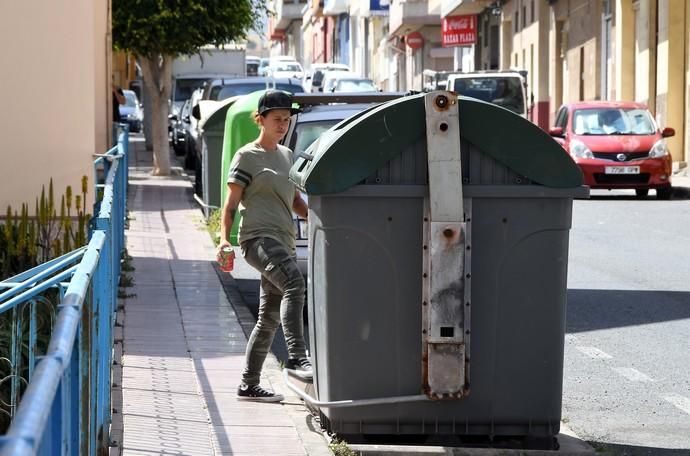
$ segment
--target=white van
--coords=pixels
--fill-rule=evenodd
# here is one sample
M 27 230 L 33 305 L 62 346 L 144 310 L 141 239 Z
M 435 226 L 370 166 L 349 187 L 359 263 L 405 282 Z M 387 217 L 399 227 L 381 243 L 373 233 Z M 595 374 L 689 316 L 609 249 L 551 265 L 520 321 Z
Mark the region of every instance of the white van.
M 511 71 L 480 72 L 458 73 L 450 74 L 447 79 L 446 90 L 465 96 L 475 98 L 504 107 L 527 119 L 529 105 L 526 81 L 526 71 Z

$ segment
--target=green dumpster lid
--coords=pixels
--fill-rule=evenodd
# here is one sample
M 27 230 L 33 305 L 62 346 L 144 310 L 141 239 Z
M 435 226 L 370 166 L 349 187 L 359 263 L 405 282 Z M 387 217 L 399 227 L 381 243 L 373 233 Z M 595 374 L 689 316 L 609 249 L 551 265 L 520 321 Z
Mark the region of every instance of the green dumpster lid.
M 237 96 L 236 97 L 232 97 L 219 101 L 213 101 L 207 102 L 211 105 L 206 109 L 206 115 L 200 119 L 198 125 L 200 129 L 207 130 L 213 130 L 224 127 L 227 110 L 241 97 Z
M 300 189 L 310 194 L 322 194 L 340 192 L 360 182 L 403 151 L 407 146 L 426 137 L 424 93 L 391 101 L 343 121 L 321 135 L 291 169 L 290 176 Z M 460 137 L 473 144 L 480 150 L 514 171 L 541 185 L 558 188 L 574 188 L 583 185 L 582 172 L 559 144 L 538 126 L 504 108 L 472 98 L 460 96 L 459 101 Z

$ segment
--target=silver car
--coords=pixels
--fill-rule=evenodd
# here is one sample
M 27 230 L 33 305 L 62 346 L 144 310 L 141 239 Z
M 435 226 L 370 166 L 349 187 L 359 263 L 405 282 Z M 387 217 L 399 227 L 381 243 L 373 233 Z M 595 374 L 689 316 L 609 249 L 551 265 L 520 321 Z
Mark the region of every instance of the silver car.
M 302 112 L 292 116 L 288 131 L 282 143 L 291 149 L 295 157 L 305 152 L 308 147 L 323 133 L 341 121 L 383 102 L 400 97 L 401 93 L 347 94 L 320 94 L 296 94 L 292 100 L 300 106 Z M 297 235 L 296 244 L 298 266 L 304 275 L 307 276 L 308 252 L 308 229 L 307 222 L 294 216 L 294 221 Z M 307 201 L 306 194 L 301 196 Z

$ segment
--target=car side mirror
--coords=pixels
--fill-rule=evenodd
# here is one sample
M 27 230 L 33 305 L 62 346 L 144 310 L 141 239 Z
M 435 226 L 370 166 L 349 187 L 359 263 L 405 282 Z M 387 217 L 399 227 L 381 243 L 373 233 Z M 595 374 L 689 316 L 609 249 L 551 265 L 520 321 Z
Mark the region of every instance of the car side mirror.
M 174 114 L 170 114 L 168 117 L 169 119 L 173 121 L 177 121 L 177 116 Z
M 675 135 L 675 131 L 673 128 L 667 127 L 662 130 L 661 134 L 663 138 L 671 137 Z
M 549 129 L 549 134 L 550 136 L 559 137 L 565 137 L 564 132 L 562 127 L 553 127 Z
M 190 123 L 190 116 L 188 115 L 184 117 L 183 120 L 185 122 Z
M 197 103 L 192 109 L 192 115 L 195 119 L 199 120 L 201 119 L 201 115 L 199 106 Z

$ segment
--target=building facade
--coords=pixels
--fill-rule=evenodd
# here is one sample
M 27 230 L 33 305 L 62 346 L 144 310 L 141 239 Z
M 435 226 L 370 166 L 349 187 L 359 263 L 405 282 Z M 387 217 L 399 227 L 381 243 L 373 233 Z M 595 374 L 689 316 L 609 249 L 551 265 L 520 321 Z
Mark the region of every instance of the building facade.
M 4 2 L 0 19 L 0 37 L 4 43 L 16 43 L 20 41 L 22 45 L 5 45 L 3 59 L 11 63 L 12 71 L 3 71 L 2 78 L 3 86 L 11 89 L 4 92 L 4 108 L 0 114 L 0 133 L 3 139 L 2 156 L 3 181 L 0 202 L 4 212 L 9 205 L 18 210 L 22 203 L 28 203 L 30 212 L 34 212 L 34 200 L 40 196 L 42 185 L 47 188 L 52 178 L 56 195 L 62 195 L 69 184 L 75 193 L 79 193 L 82 176 L 87 176 L 93 185 L 93 153 L 102 153 L 110 148 L 111 120 L 111 44 L 109 3 L 86 0 L 44 2 L 39 9 L 31 2 Z M 93 187 L 89 187 L 87 204 L 91 206 L 93 199 Z
M 371 78 L 385 91 L 421 90 L 423 69 L 464 71 L 521 69 L 527 71 L 530 120 L 546 130 L 552 124 L 555 113 L 563 103 L 581 100 L 631 100 L 647 104 L 661 127 L 674 127 L 677 135 L 667 140 L 675 162 L 687 163 L 690 147 L 690 1 L 681 0 L 392 0 L 312 1 L 309 14 L 316 10 L 321 19 L 309 18 L 311 25 L 307 26 L 307 15 L 303 19 L 301 33 L 324 45 L 305 44 L 305 65 L 315 61 L 348 63 L 355 72 Z M 441 24 L 445 18 L 465 15 L 476 16 L 477 40 L 473 45 L 443 47 Z
M 441 47 L 441 1 L 411 0 L 392 0 L 390 4 L 389 31 L 388 29 L 389 40 L 394 41 L 402 52 L 399 53 L 400 70 L 403 77 L 398 78 L 400 83 L 399 90 L 423 90 L 423 71 L 427 69 L 439 71 L 453 69 L 453 49 Z
M 272 0 L 267 3 L 268 8 L 272 13 L 268 19 L 268 24 L 267 31 L 270 44 L 269 56 L 288 55 L 292 56 L 299 61 L 303 60 L 303 50 L 304 46 L 303 39 L 303 29 L 302 18 L 304 14 L 304 10 L 308 5 L 306 0 Z

